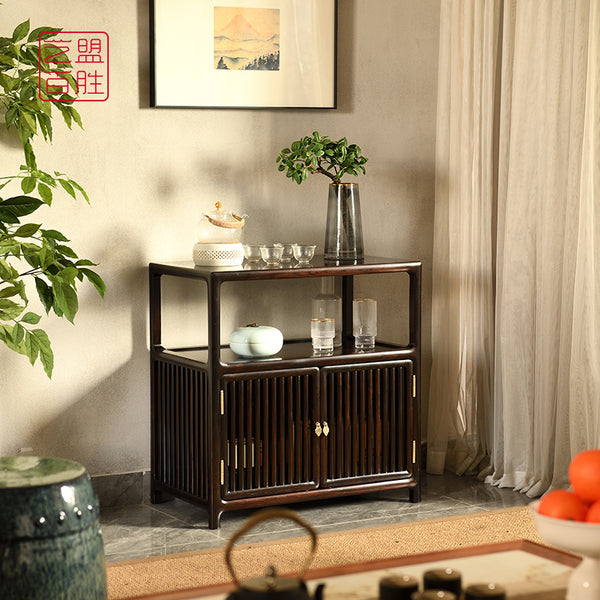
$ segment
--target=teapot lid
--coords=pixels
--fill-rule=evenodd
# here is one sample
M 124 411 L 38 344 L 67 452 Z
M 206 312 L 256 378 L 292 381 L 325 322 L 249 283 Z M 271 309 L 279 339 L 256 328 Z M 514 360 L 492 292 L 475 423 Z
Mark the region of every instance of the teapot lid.
M 217 201 L 215 204 L 215 210 L 203 213 L 203 215 L 212 225 L 229 229 L 239 229 L 244 226 L 247 215 L 238 215 L 233 212 L 223 211 L 221 202 Z
M 251 578 L 243 581 L 240 587 L 245 590 L 248 590 L 257 593 L 266 593 L 287 592 L 295 590 L 300 587 L 300 580 L 288 577 L 278 576 L 275 567 L 269 566 L 264 576 Z

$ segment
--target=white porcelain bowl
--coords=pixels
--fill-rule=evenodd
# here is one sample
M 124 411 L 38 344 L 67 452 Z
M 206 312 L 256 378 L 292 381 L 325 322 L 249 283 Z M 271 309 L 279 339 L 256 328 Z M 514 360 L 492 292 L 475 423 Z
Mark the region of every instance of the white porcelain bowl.
M 538 513 L 539 500 L 532 502 L 529 506 L 537 532 L 548 543 L 561 549 L 583 556 L 583 560 L 574 570 L 570 578 L 566 600 L 600 600 L 600 524 L 573 521 L 553 518 Z

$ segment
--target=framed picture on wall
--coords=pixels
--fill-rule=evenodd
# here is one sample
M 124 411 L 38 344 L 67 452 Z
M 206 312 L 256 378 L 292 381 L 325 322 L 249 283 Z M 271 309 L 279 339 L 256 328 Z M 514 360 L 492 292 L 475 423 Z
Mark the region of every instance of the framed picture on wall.
M 337 0 L 150 0 L 151 50 L 151 107 L 292 108 L 336 108 L 336 50 Z

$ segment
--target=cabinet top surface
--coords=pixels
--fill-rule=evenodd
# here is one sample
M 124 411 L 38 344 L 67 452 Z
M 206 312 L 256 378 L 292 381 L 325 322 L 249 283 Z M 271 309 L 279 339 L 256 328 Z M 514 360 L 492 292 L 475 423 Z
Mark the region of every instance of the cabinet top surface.
M 356 263 L 336 263 L 325 261 L 323 255 L 316 255 L 308 266 L 300 266 L 294 262 L 275 267 L 270 267 L 261 262 L 257 264 L 245 262 L 241 265 L 225 267 L 195 266 L 192 261 L 183 261 L 163 263 L 150 263 L 150 269 L 156 273 L 176 275 L 187 277 L 213 278 L 225 280 L 238 279 L 252 279 L 281 278 L 352 274 L 387 271 L 416 271 L 420 269 L 421 261 L 404 261 L 397 259 L 369 256 Z

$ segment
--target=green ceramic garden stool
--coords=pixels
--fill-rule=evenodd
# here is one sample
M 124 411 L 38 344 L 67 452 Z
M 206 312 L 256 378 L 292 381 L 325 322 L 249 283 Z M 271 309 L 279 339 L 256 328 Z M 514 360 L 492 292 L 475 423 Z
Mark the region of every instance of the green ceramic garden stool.
M 106 572 L 100 528 L 98 502 L 87 470 L 76 462 L 53 458 L 21 457 L 0 457 L 0 599 L 8 600 L 106 600 Z

